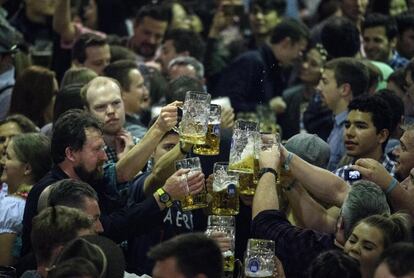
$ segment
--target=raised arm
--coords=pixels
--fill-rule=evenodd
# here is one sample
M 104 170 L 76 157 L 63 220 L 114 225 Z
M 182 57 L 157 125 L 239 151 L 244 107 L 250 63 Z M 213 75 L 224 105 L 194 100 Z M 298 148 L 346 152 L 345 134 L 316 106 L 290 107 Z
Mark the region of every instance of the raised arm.
M 331 215 L 326 208 L 325 208 L 310 196 L 308 192 L 296 181 L 295 181 L 284 191 L 288 199 L 294 216 L 300 226 L 311 229 L 319 231 L 319 232 L 334 233 L 336 221 L 336 217 Z
M 177 124 L 177 106 L 181 102 L 174 102 L 162 108 L 158 118 L 154 124 L 148 131 L 138 144 L 137 144 L 125 155 L 117 162 L 116 166 L 118 182 L 125 182 L 130 180 L 138 174 L 144 167 L 164 134 Z M 172 175 L 172 171 L 166 177 L 164 181 L 165 183 L 166 178 Z
M 270 151 L 261 151 L 259 159 L 259 164 L 261 169 L 266 168 L 273 169 L 274 173 L 271 171 L 267 172 L 261 176 L 257 186 L 253 201 L 252 210 L 252 218 L 254 218 L 261 212 L 267 210 L 272 210 L 279 209 L 279 205 L 278 196 L 276 188 L 276 178 L 275 174 L 277 169 L 279 168 L 280 156 L 278 149 L 275 145 Z
M 288 166 L 293 176 L 313 195 L 320 200 L 334 206 L 341 207 L 350 189 L 344 180 L 332 173 L 322 168 L 313 165 L 305 161 L 296 155 L 287 151 L 282 145 L 281 147 L 281 152 L 285 162 Z
M 387 195 L 391 203 L 392 207 L 394 211 L 403 210 L 408 212 L 414 221 L 414 185 L 411 179 L 412 174 L 414 174 L 414 169 L 411 169 L 410 176 L 400 183 L 396 179 L 391 176 L 382 164 L 375 160 L 371 159 L 358 159 L 355 164 L 351 166 L 353 169 L 358 170 L 361 174 L 363 178 L 371 181 L 375 183 L 382 188 Z
M 54 13 L 53 20 L 53 27 L 54 31 L 58 33 L 61 37 L 63 41 L 73 41 L 76 34 L 76 30 L 75 25 L 72 21 L 71 14 L 70 0 L 57 0 Z

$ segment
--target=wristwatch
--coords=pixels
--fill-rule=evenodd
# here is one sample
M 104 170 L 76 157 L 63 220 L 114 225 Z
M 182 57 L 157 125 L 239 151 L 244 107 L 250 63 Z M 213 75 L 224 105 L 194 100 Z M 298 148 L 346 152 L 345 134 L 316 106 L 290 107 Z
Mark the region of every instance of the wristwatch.
M 277 171 L 272 168 L 264 167 L 266 168 L 261 168 L 260 171 L 260 178 L 266 173 L 272 173 L 275 177 L 277 180 Z
M 158 194 L 161 203 L 162 203 L 168 208 L 172 206 L 172 204 L 173 204 L 170 196 L 164 189 L 160 188 L 155 192 Z

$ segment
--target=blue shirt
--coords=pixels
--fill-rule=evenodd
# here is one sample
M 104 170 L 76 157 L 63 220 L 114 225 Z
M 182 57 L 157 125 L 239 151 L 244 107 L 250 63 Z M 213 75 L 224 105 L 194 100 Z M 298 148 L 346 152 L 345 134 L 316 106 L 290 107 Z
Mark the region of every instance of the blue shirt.
M 327 141 L 330 147 L 330 157 L 328 165 L 328 170 L 332 171 L 336 169 L 339 162 L 342 157 L 345 153 L 345 149 L 343 137 L 344 127 L 345 122 L 347 118 L 348 112 L 349 111 L 345 111 L 335 116 L 333 128 L 329 136 Z
M 395 50 L 393 50 L 393 55 L 391 59 L 388 64 L 395 70 L 399 69 L 400 68 L 404 68 L 409 62 L 409 60 L 402 56 Z

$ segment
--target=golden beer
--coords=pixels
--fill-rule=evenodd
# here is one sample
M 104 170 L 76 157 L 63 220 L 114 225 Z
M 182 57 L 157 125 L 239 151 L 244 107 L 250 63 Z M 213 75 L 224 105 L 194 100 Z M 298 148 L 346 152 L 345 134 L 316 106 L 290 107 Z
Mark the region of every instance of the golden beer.
M 224 273 L 224 277 L 233 277 L 234 268 L 235 260 L 234 253 L 230 250 L 227 251 L 223 253 L 223 261 Z
M 216 215 L 237 215 L 239 212 L 239 198 L 236 185 L 235 184 L 231 184 L 222 190 L 213 192 L 212 209 L 212 213 Z
M 187 211 L 197 209 L 204 208 L 208 207 L 207 196 L 207 191 L 203 191 L 195 195 L 188 195 L 182 200 L 181 205 L 183 211 Z
M 220 146 L 220 123 L 214 123 L 210 124 L 209 122 L 208 127 L 207 134 L 205 138 L 205 144 L 199 145 L 195 145 L 192 151 L 196 154 L 203 155 L 218 155 L 220 150 L 219 148 Z
M 255 194 L 257 183 L 254 183 L 253 178 L 253 173 L 240 173 L 239 176 L 239 193 L 242 195 L 247 195 L 251 196 Z
M 193 122 L 195 123 L 188 123 L 185 128 L 181 127 L 180 128 L 180 140 L 188 143 L 195 144 L 205 144 L 206 142 L 206 133 L 204 132 L 204 128 L 203 124 L 198 122 Z
M 254 156 L 252 155 L 250 155 L 239 161 L 235 163 L 229 164 L 229 171 L 237 172 L 242 173 L 249 173 L 253 174 L 254 170 Z

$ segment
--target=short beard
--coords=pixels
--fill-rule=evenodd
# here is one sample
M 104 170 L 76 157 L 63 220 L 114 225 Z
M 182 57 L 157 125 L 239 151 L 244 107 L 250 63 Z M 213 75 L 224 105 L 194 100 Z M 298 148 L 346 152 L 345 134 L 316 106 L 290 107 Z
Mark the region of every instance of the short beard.
M 82 164 L 75 167 L 74 166 L 74 170 L 78 177 L 83 181 L 89 184 L 89 185 L 93 185 L 97 182 L 103 178 L 103 171 L 99 171 L 98 168 L 91 172 L 86 171 L 86 170 L 83 164 Z

